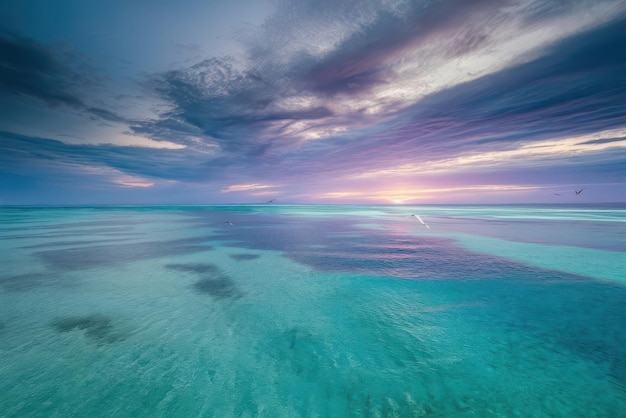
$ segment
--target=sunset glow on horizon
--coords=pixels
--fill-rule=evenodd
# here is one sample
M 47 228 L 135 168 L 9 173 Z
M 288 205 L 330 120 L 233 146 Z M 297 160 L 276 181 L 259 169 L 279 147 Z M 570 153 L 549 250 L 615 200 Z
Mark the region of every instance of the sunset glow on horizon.
M 0 4 L 0 205 L 57 204 L 194 204 L 261 203 L 274 198 L 277 203 L 359 203 L 382 204 L 456 203 L 569 203 L 626 202 L 626 6 L 626 2 L 576 0 L 571 2 L 517 1 L 268 1 L 237 0 L 228 2 L 166 1 L 135 5 L 119 0 L 105 3 L 35 0 Z

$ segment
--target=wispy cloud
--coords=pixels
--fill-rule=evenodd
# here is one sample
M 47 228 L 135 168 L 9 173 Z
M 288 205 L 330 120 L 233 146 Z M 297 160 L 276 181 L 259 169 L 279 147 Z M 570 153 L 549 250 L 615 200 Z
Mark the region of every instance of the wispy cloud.
M 145 183 L 154 181 L 154 179 L 189 181 L 200 181 L 208 175 L 203 167 L 206 158 L 201 154 L 184 149 L 154 148 L 108 145 L 89 145 L 67 144 L 60 141 L 44 138 L 24 136 L 0 131 L 0 163 L 5 169 L 15 173 L 32 174 L 45 169 L 52 169 L 62 171 L 73 171 L 78 174 L 88 172 L 116 178 L 149 178 L 153 180 L 141 180 Z M 115 175 L 111 176 L 112 171 Z
M 277 186 L 262 184 L 241 184 L 239 185 L 231 185 L 221 190 L 221 192 L 225 193 L 238 192 L 242 192 L 255 191 L 259 190 L 273 188 Z
M 626 130 L 617 129 L 571 138 L 539 141 L 527 143 L 515 143 L 512 148 L 506 150 L 486 151 L 477 151 L 469 155 L 462 155 L 452 158 L 447 158 L 415 164 L 403 164 L 390 168 L 366 172 L 352 176 L 352 178 L 377 178 L 410 176 L 426 174 L 433 174 L 463 172 L 499 168 L 548 166 L 552 167 L 565 164 L 571 164 L 576 157 L 600 155 L 600 159 L 611 160 L 611 155 L 602 157 L 602 151 L 626 149 Z
M 104 181 L 127 188 L 146 188 L 154 186 L 157 183 L 138 176 L 131 176 L 125 174 L 119 170 L 103 165 L 80 164 L 72 169 L 74 171 L 83 175 L 88 175 L 94 178 L 98 178 Z

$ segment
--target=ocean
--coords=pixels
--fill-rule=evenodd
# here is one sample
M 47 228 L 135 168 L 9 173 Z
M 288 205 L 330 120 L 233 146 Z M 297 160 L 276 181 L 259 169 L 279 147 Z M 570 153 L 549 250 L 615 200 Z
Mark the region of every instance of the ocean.
M 36 207 L 2 207 L 0 213 L 0 417 L 534 417 L 626 417 L 626 205 L 434 206 L 278 205 L 42 208 Z M 419 214 L 429 228 L 410 215 Z

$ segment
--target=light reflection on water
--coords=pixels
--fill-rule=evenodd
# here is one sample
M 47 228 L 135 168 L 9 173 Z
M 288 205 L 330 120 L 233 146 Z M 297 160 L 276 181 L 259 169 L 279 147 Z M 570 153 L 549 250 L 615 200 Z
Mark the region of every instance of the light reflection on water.
M 433 228 L 425 230 L 403 215 L 407 208 L 357 207 L 263 207 L 66 209 L 2 209 L 0 265 L 0 349 L 5 359 L 0 371 L 0 416 L 317 416 L 622 416 L 626 408 L 626 288 L 618 282 L 603 281 L 465 249 L 455 241 L 454 234 L 498 236 L 546 245 L 556 241 L 544 230 L 561 231 L 566 236 L 587 236 L 579 245 L 597 250 L 618 245 L 612 235 L 624 230 L 621 221 L 582 221 L 574 234 L 571 219 L 561 220 L 553 214 L 541 214 L 552 219 L 530 220 L 533 210 L 486 208 L 419 208 Z M 575 216 L 593 217 L 593 210 L 586 209 Z

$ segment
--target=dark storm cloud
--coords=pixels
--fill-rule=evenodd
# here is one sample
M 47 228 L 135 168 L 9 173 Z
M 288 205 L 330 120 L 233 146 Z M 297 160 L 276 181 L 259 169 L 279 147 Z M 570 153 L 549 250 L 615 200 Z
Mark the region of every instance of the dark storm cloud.
M 50 107 L 66 106 L 83 111 L 95 117 L 114 122 L 125 122 L 126 119 L 110 111 L 96 107 L 92 107 L 85 103 L 82 92 L 89 86 L 100 82 L 94 70 L 81 58 L 65 50 L 42 45 L 30 39 L 14 35 L 0 34 L 0 91 L 13 96 L 33 98 Z
M 279 141 L 280 129 L 274 131 L 272 136 L 260 135 L 261 131 L 270 127 L 275 123 L 286 123 L 301 120 L 315 120 L 330 116 L 331 112 L 323 107 L 295 111 L 281 110 L 272 105 L 284 93 L 275 79 L 271 86 L 262 78 L 249 69 L 238 69 L 235 62 L 228 58 L 211 58 L 188 68 L 169 71 L 154 78 L 153 86 L 162 96 L 174 105 L 174 109 L 161 115 L 161 119 L 142 123 L 132 129 L 136 133 L 143 133 L 186 131 L 193 134 L 207 136 L 211 142 L 218 144 L 221 150 L 227 153 L 235 153 L 241 157 L 256 156 L 263 154 L 270 141 Z
M 29 39 L 15 36 L 6 36 L 0 37 L 0 89 L 6 93 L 30 96 L 38 99 L 51 106 L 65 105 L 77 107 L 83 106 L 82 101 L 74 91 L 76 86 L 87 81 L 83 75 L 69 68 L 61 62 L 51 50 Z

